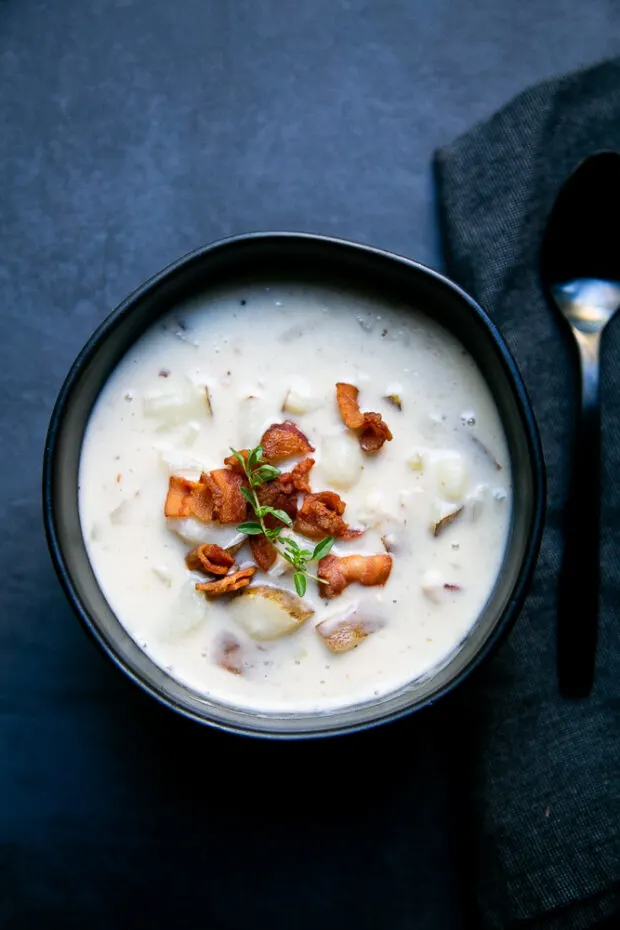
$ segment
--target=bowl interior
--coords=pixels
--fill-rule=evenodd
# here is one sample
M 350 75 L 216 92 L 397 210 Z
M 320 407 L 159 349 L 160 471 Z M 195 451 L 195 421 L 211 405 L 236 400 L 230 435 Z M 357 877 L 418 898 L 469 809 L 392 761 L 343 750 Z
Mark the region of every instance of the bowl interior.
M 79 616 L 104 650 L 125 672 L 160 701 L 189 716 L 230 730 L 283 737 L 338 733 L 389 720 L 432 701 L 464 677 L 488 651 L 519 609 L 538 549 L 542 523 L 543 477 L 542 460 L 534 420 L 519 376 L 499 334 L 472 300 L 440 275 L 414 263 L 376 250 L 334 240 L 291 234 L 246 236 L 203 249 L 172 266 L 142 287 L 101 325 L 72 367 L 54 411 L 47 442 L 44 480 L 45 518 L 51 551 L 63 586 Z M 318 714 L 264 715 L 218 704 L 190 690 L 153 663 L 126 632 L 109 607 L 94 577 L 82 536 L 78 507 L 78 471 L 82 442 L 91 409 L 108 376 L 131 344 L 154 320 L 186 300 L 227 282 L 292 280 L 312 286 L 313 282 L 404 303 L 428 315 L 453 333 L 473 357 L 491 389 L 505 429 L 513 471 L 513 511 L 505 557 L 494 588 L 478 621 L 444 667 L 388 696 L 348 708 Z

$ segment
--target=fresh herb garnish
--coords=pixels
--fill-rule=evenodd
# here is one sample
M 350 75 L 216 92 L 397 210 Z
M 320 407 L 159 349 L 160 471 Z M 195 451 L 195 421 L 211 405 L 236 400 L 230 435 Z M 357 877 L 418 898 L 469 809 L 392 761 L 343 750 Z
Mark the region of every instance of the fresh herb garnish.
M 250 488 L 241 487 L 241 492 L 251 506 L 256 519 L 244 522 L 236 526 L 239 532 L 249 535 L 264 535 L 286 561 L 295 568 L 293 579 L 297 593 L 301 598 L 306 594 L 308 577 L 320 583 L 327 583 L 323 580 L 307 570 L 308 563 L 322 559 L 331 551 L 335 541 L 334 537 L 323 537 L 312 550 L 301 548 L 295 539 L 282 533 L 284 527 L 292 527 L 292 520 L 284 510 L 261 504 L 257 494 L 258 487 L 277 478 L 282 472 L 276 467 L 263 462 L 263 449 L 260 445 L 250 451 L 246 459 L 240 452 L 231 448 L 231 451 L 241 466 Z M 265 525 L 266 516 L 272 516 L 281 524 L 272 528 Z

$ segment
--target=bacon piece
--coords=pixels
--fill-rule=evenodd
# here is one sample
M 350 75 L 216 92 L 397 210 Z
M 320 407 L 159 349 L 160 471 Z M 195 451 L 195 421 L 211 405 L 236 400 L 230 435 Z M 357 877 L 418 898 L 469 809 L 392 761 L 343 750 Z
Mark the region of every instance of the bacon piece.
M 275 563 L 277 556 L 277 550 L 263 534 L 249 537 L 250 548 L 252 553 L 252 556 L 259 569 L 265 572 Z
M 351 429 L 361 429 L 364 425 L 364 415 L 360 410 L 358 400 L 359 390 L 356 386 L 346 383 L 340 382 L 336 384 L 337 400 L 340 413 L 345 426 Z
M 352 529 L 342 518 L 346 505 L 336 492 L 326 491 L 306 495 L 297 516 L 294 527 L 296 532 L 312 539 L 320 539 L 327 535 L 345 539 L 351 539 L 362 535 L 363 530 Z
M 307 438 L 292 421 L 284 421 L 283 423 L 271 425 L 262 436 L 260 444 L 263 448 L 265 462 L 276 462 L 295 455 L 305 455 L 315 450 Z
M 228 466 L 236 473 L 244 477 L 245 474 L 240 463 L 234 454 L 232 454 L 224 459 L 224 464 Z M 240 451 L 240 455 L 247 461 L 250 451 L 251 450 L 245 449 Z
M 187 554 L 185 559 L 187 567 L 191 571 L 197 571 L 217 575 L 226 575 L 228 571 L 234 563 L 234 558 L 229 552 L 218 545 L 214 544 L 202 544 L 192 550 Z
M 391 441 L 393 437 L 389 428 L 379 413 L 368 412 L 364 414 L 364 425 L 360 433 L 359 438 L 360 445 L 363 451 L 373 453 L 379 450 L 386 441 Z
M 361 413 L 359 406 L 358 398 L 359 392 L 358 388 L 350 384 L 340 382 L 336 384 L 337 401 L 341 416 L 345 425 L 350 429 L 359 430 L 359 440 L 361 448 L 367 452 L 376 452 L 383 446 L 384 442 L 392 439 L 391 431 L 379 413 L 369 412 Z
M 247 586 L 250 582 L 257 570 L 257 566 L 250 566 L 210 582 L 196 584 L 196 590 L 204 592 L 209 597 L 218 597 L 224 594 L 231 593 Z
M 290 478 L 293 488 L 299 492 L 311 493 L 311 488 L 308 477 L 315 463 L 314 459 L 310 457 L 305 459 L 295 465 L 290 473 L 280 476 L 282 478 Z
M 246 518 L 247 503 L 240 490 L 243 480 L 241 476 L 227 468 L 214 469 L 206 476 L 201 476 L 201 482 L 204 478 L 212 494 L 213 500 L 213 517 L 223 524 L 241 522 Z
M 202 521 L 208 523 L 213 519 L 214 504 L 211 490 L 207 480 L 207 476 L 203 474 L 198 483 L 179 476 L 170 476 L 169 485 L 164 511 L 166 517 L 179 518 L 185 518 L 193 516 Z
M 320 560 L 318 567 L 318 577 L 328 582 L 320 585 L 320 594 L 325 597 L 332 598 L 339 596 L 350 583 L 357 582 L 365 586 L 371 586 L 384 585 L 388 580 L 392 566 L 392 559 L 390 555 L 353 555 L 342 557 L 335 556 L 330 554 Z
M 287 476 L 281 475 L 279 477 L 256 488 L 257 496 L 260 504 L 285 511 L 293 521 L 297 513 L 297 492 L 294 488 L 292 483 Z M 265 524 L 269 529 L 282 524 L 273 515 L 269 514 L 264 519 Z

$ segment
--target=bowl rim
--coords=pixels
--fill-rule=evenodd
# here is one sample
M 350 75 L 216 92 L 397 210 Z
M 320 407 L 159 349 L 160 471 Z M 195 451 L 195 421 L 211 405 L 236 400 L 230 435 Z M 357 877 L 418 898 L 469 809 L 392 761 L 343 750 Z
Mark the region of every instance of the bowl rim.
M 47 543 L 54 569 L 68 602 L 84 628 L 102 652 L 131 680 L 160 704 L 191 720 L 225 732 L 271 740 L 292 740 L 322 738 L 358 732 L 400 719 L 431 705 L 458 687 L 497 647 L 513 626 L 527 595 L 538 557 L 543 534 L 546 503 L 546 477 L 541 440 L 528 392 L 515 361 L 498 328 L 477 301 L 446 275 L 418 261 L 385 249 L 343 238 L 305 232 L 275 230 L 249 232 L 218 239 L 185 253 L 148 278 L 107 314 L 90 336 L 70 366 L 54 404 L 44 445 L 42 477 L 43 519 Z M 488 331 L 511 385 L 518 408 L 531 462 L 533 499 L 532 514 L 522 562 L 509 599 L 489 635 L 467 664 L 435 692 L 418 703 L 395 709 L 366 720 L 338 724 L 323 730 L 278 731 L 247 727 L 205 716 L 179 704 L 146 681 L 116 652 L 99 631 L 98 624 L 81 601 L 58 534 L 55 498 L 55 457 L 63 421 L 82 373 L 105 339 L 133 310 L 133 306 L 175 273 L 217 251 L 243 244 L 279 240 L 293 240 L 337 247 L 396 262 L 428 277 L 454 292 Z

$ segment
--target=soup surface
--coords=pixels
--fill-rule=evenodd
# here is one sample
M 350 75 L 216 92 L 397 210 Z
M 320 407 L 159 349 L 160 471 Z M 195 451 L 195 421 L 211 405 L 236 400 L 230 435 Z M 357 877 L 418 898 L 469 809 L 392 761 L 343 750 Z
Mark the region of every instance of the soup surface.
M 265 712 L 309 712 L 358 703 L 395 690 L 445 663 L 472 628 L 493 588 L 506 545 L 511 513 L 511 472 L 505 436 L 489 390 L 470 356 L 450 334 L 415 309 L 379 304 L 362 295 L 288 284 L 254 285 L 219 291 L 186 305 L 153 326 L 132 347 L 111 375 L 93 410 L 86 433 L 80 465 L 80 511 L 83 533 L 96 577 L 117 618 L 147 654 L 175 678 L 215 701 Z M 287 474 L 297 464 L 312 459 L 306 478 L 312 493 L 332 491 L 347 508 L 334 517 L 335 496 L 329 498 L 327 530 L 304 536 L 299 510 L 321 508 L 303 489 L 290 495 L 293 528 L 272 515 L 271 526 L 280 528 L 279 551 L 289 536 L 308 554 L 303 581 L 280 555 L 267 571 L 251 571 L 257 560 L 234 523 L 197 517 L 190 504 L 168 501 L 171 475 L 190 479 L 176 487 L 199 487 L 201 474 L 221 469 L 232 450 L 253 450 L 270 426 L 293 422 L 313 450 L 286 458 L 263 459 Z M 350 427 L 337 400 L 337 383 L 357 387 L 360 411 L 378 413 L 392 436 L 375 451 L 364 450 L 365 425 Z M 208 571 L 195 555 L 201 544 L 221 547 L 201 553 L 232 549 L 218 575 Z M 213 584 L 248 568 L 249 586 L 216 597 Z M 338 530 L 331 552 L 323 561 L 311 560 L 314 547 Z M 380 556 L 375 560 L 350 560 L 351 555 Z M 250 504 L 244 521 L 258 522 Z

